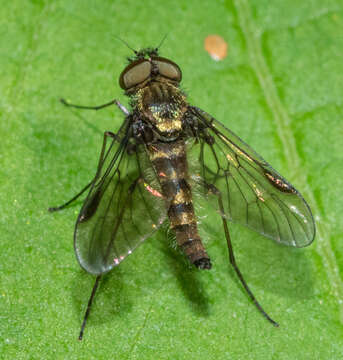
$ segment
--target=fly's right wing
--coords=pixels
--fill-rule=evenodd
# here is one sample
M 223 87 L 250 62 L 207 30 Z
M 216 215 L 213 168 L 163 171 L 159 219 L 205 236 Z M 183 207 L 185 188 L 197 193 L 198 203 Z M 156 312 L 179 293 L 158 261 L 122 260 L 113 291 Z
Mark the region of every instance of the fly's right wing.
M 97 172 L 88 195 L 82 207 L 75 226 L 74 245 L 76 256 L 82 268 L 95 275 L 99 275 L 109 271 L 118 264 L 157 229 L 161 226 L 166 217 L 165 201 L 162 196 L 160 186 L 143 144 L 130 143 L 131 125 L 130 117 L 127 117 L 117 136 L 113 138 L 110 144 L 103 151 L 99 163 Z
M 237 136 L 225 127 L 221 123 L 205 112 L 195 107 L 190 107 L 190 114 L 198 125 L 196 140 L 190 143 L 189 155 L 193 156 L 196 160 L 190 161 L 190 171 L 194 175 L 195 185 L 205 184 L 205 191 L 209 190 L 206 186 L 214 186 L 221 193 L 222 209 L 219 209 L 221 215 L 232 221 L 245 225 L 262 234 L 286 245 L 298 247 L 308 246 L 313 240 L 315 235 L 315 224 L 310 208 L 300 193 L 286 180 L 271 167 L 268 163 Z M 208 199 L 218 209 L 218 198 L 208 195 Z

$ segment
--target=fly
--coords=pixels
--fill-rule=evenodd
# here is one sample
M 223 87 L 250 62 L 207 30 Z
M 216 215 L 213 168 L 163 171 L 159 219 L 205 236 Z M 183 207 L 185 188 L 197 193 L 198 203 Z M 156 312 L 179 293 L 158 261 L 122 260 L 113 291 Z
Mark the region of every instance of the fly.
M 180 88 L 182 73 L 178 65 L 169 59 L 159 56 L 159 48 L 146 48 L 134 53 L 119 79 L 119 85 L 130 99 L 130 111 L 116 99 L 99 106 L 83 106 L 71 104 L 62 99 L 64 105 L 75 108 L 97 110 L 116 104 L 123 113 L 125 118 L 117 134 L 105 132 L 97 170 L 93 179 L 75 196 L 63 205 L 48 209 L 54 211 L 63 209 L 87 191 L 87 195 L 76 222 L 74 236 L 74 247 L 77 260 L 82 268 L 96 277 L 79 335 L 81 341 L 94 297 L 101 277 L 118 265 L 165 222 L 169 221 L 170 227 L 175 235 L 177 243 L 192 264 L 200 269 L 211 270 L 211 261 L 199 235 L 197 217 L 195 212 L 193 190 L 197 189 L 215 208 L 221 218 L 228 248 L 229 260 L 248 295 L 265 318 L 274 325 L 279 326 L 263 309 L 251 291 L 237 265 L 229 232 L 228 220 L 245 225 L 263 235 L 283 244 L 296 247 L 308 246 L 314 240 L 315 226 L 311 211 L 301 194 L 269 165 L 266 161 L 238 137 L 208 113 L 188 103 L 186 95 Z M 188 161 L 189 156 L 198 161 Z

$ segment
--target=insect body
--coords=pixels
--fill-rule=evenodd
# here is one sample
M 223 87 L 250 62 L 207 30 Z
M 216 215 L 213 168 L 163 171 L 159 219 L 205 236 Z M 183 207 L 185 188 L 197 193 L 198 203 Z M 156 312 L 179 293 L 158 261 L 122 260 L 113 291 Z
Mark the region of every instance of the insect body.
M 142 88 L 139 87 L 132 107 L 137 111 L 138 117 L 147 119 L 146 130 L 137 136 L 145 136 L 145 142 L 148 156 L 151 162 L 161 188 L 162 194 L 167 203 L 167 212 L 171 226 L 175 232 L 178 245 L 182 248 L 189 258 L 190 262 L 201 268 L 210 268 L 211 266 L 209 258 L 201 242 L 197 229 L 197 224 L 192 201 L 191 187 L 188 182 L 189 177 L 186 153 L 186 125 L 184 120 L 187 109 L 186 98 L 177 86 L 177 82 L 181 80 L 181 72 L 176 65 L 169 61 L 155 57 L 144 61 L 148 64 L 156 64 L 156 73 L 155 80 Z M 135 67 L 130 71 L 136 71 Z M 125 71 L 122 78 L 125 78 Z
M 311 211 L 300 193 L 244 142 L 207 113 L 189 104 L 185 95 L 180 88 L 182 73 L 177 64 L 158 55 L 158 49 L 147 48 L 137 52 L 120 76 L 119 83 L 131 100 L 131 112 L 124 108 L 117 100 L 95 107 L 72 105 L 62 101 L 65 105 L 83 109 L 99 109 L 116 103 L 124 113 L 125 119 L 118 133 L 105 132 L 103 145 L 96 174 L 92 181 L 78 194 L 64 205 L 49 210 L 54 211 L 65 207 L 89 189 L 75 226 L 74 245 L 77 258 L 81 266 L 88 272 L 97 276 L 80 332 L 81 340 L 92 302 L 101 276 L 115 267 L 168 219 L 178 244 L 193 265 L 201 269 L 211 269 L 211 262 L 199 235 L 193 193 L 195 188 L 214 205 L 222 219 L 224 231 L 229 251 L 229 259 L 248 294 L 262 314 L 274 325 L 278 325 L 262 308 L 247 285 L 236 263 L 228 227 L 227 220 L 238 222 L 251 228 L 264 235 L 284 244 L 299 247 L 307 246 L 314 240 L 315 227 Z

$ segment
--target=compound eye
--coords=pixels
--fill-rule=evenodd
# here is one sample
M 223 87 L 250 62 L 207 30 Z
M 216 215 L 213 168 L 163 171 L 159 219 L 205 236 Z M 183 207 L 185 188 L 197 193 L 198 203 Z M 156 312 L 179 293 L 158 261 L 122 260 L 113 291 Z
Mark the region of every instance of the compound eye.
M 160 75 L 161 75 L 175 81 L 180 82 L 182 78 L 182 74 L 180 69 L 178 65 L 171 61 L 165 58 L 157 57 L 152 59 L 154 60 L 154 61 L 158 67 Z
M 127 90 L 132 87 L 146 80 L 150 76 L 151 72 L 151 64 L 148 60 L 142 59 L 128 65 L 121 74 L 119 81 L 119 83 L 122 89 Z

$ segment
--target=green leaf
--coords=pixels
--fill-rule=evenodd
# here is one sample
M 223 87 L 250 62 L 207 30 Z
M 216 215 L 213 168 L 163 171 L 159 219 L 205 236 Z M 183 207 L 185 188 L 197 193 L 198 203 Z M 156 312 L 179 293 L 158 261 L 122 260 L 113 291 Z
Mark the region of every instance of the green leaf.
M 343 358 L 343 249 L 342 245 L 343 131 L 343 9 L 341 0 L 282 1 L 246 0 L 208 2 L 188 1 L 163 2 L 149 1 L 14 1 L 2 3 L 0 33 L 0 231 L 1 236 L 0 353 L 4 359 L 336 359 Z M 191 268 L 171 245 L 165 229 L 157 233 L 116 269 L 104 278 L 99 288 L 82 343 L 76 340 L 94 279 L 80 269 L 74 256 L 72 243 L 73 227 L 81 203 L 60 213 L 48 214 L 47 208 L 64 202 L 80 190 L 94 174 L 104 130 L 117 131 L 123 118 L 119 110 L 113 107 L 99 112 L 69 111 L 57 101 L 61 96 L 80 104 L 102 104 L 114 98 L 128 104 L 118 85 L 118 78 L 131 51 L 114 37 L 119 35 L 133 47 L 156 46 L 167 32 L 168 36 L 161 49 L 162 55 L 178 63 L 183 71 L 183 86 L 191 102 L 210 113 L 245 140 L 303 193 L 314 213 L 318 231 L 315 242 L 309 248 L 293 249 L 280 246 L 247 229 L 234 225 L 230 227 L 238 264 L 253 292 L 270 315 L 281 324 L 275 329 L 258 312 L 245 293 L 230 266 L 220 219 L 208 210 L 208 217 L 202 221 L 206 244 L 214 266 L 211 271 L 198 271 Z M 204 38 L 210 34 L 219 34 L 228 42 L 229 54 L 221 63 L 213 61 L 203 49 Z

